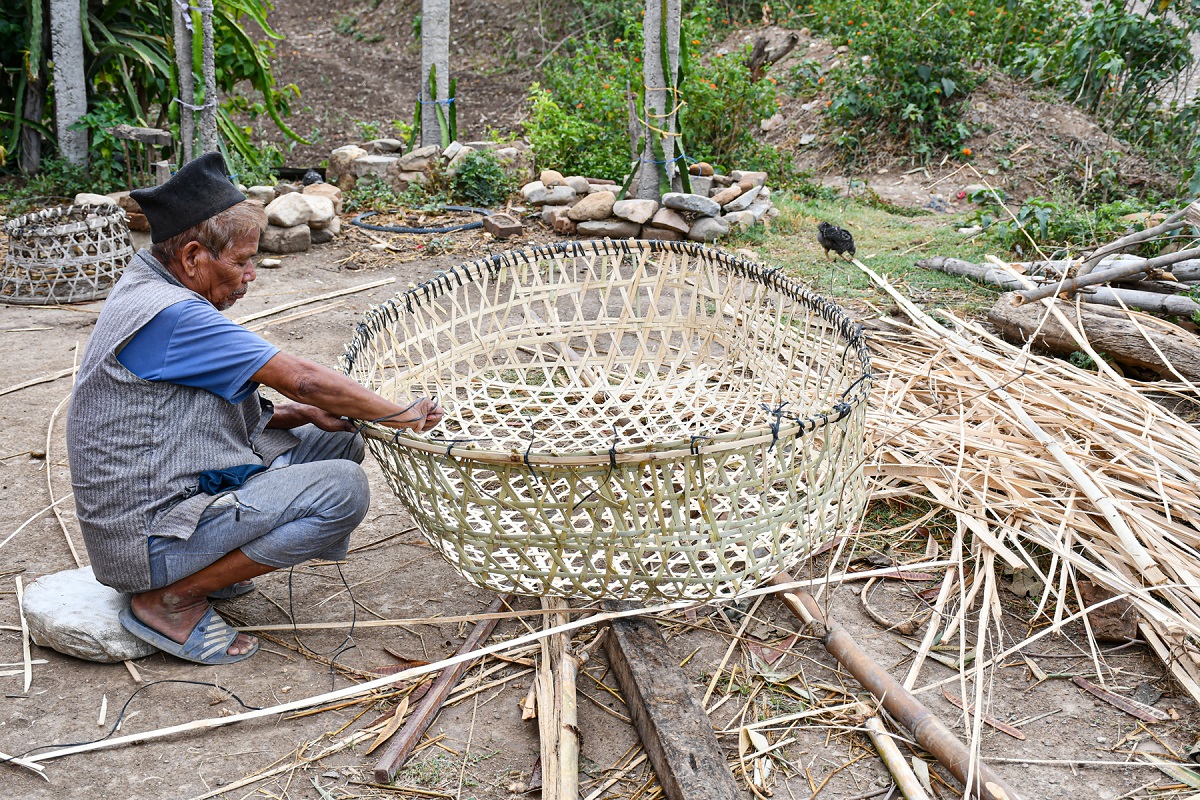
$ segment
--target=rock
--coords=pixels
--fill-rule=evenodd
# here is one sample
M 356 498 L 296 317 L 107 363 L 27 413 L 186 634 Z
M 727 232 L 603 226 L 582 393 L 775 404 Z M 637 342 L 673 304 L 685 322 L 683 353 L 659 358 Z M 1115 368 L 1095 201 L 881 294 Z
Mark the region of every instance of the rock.
M 498 239 L 506 239 L 514 235 L 518 235 L 524 230 L 520 221 L 505 213 L 498 213 L 483 217 L 482 222 L 484 229 Z
M 572 188 L 578 194 L 586 194 L 592 192 L 592 186 L 595 182 L 583 176 L 569 176 L 564 179 L 566 184 Z
M 324 228 L 310 229 L 310 240 L 312 244 L 323 244 L 332 241 L 336 236 L 340 234 L 342 223 L 340 218 L 334 217 Z
M 456 140 L 450 143 L 441 153 L 441 157 L 448 162 L 452 161 L 464 147 L 464 145 Z
M 572 235 L 576 233 L 577 227 L 576 223 L 568 217 L 568 212 L 569 208 L 560 206 L 555 208 L 551 221 L 551 225 L 555 232 L 564 235 Z
M 817 134 L 811 133 L 804 133 L 800 135 L 799 144 L 801 146 L 806 146 L 815 142 L 818 138 Z
M 301 188 L 292 183 L 283 182 L 278 184 L 274 187 L 274 191 L 277 197 L 286 194 L 299 192 Z
M 526 201 L 532 205 L 538 206 L 543 205 L 562 205 L 568 203 L 576 197 L 576 192 L 567 185 L 552 187 L 547 187 L 538 180 L 522 188 L 522 193 Z
M 76 205 L 101 205 L 105 206 L 114 205 L 120 205 L 115 201 L 106 195 L 82 192 L 74 196 L 73 203 Z
M 692 194 L 671 192 L 663 195 L 661 202 L 664 207 L 680 210 L 689 211 L 706 216 L 715 217 L 721 213 L 721 207 L 710 198 Z
M 533 157 L 528 148 L 522 144 L 494 149 L 494 153 L 499 160 L 506 173 L 512 176 L 519 181 L 524 181 L 531 177 L 533 166 Z M 476 149 L 490 149 L 490 144 L 484 147 Z
M 141 208 L 137 201 L 131 197 L 128 190 L 118 192 L 114 192 L 107 195 L 110 198 L 128 213 L 141 213 Z
M 307 186 L 326 182 L 317 170 L 309 168 L 305 173 L 301 181 L 302 189 Z
M 548 226 L 552 226 L 554 214 L 560 209 L 566 207 L 558 206 L 543 206 L 541 214 L 541 221 Z
M 342 214 L 342 197 L 343 193 L 341 189 L 329 183 L 322 183 L 306 186 L 303 190 L 302 194 L 312 196 L 321 196 L 329 198 L 333 203 L 335 214 Z
M 432 145 L 414 149 L 400 158 L 398 165 L 398 169 L 403 172 L 429 172 L 433 161 L 439 154 L 440 148 Z
M 127 224 L 130 230 L 133 231 L 149 233 L 150 229 L 148 220 L 145 215 L 139 212 L 127 212 Z
M 730 186 L 735 183 L 729 176 L 718 174 L 713 174 L 713 180 L 714 186 L 722 187 L 722 188 Z
M 689 173 L 693 175 L 711 177 L 714 173 L 714 169 L 708 162 L 697 162 L 697 163 L 690 165 L 688 169 Z
M 684 239 L 684 235 L 677 231 L 667 228 L 660 228 L 648 225 L 642 227 L 640 238 L 648 240 L 677 241 Z
M 260 268 L 272 269 L 279 268 L 282 264 L 282 260 L 275 258 L 263 258 L 256 262 L 256 266 Z
M 24 591 L 23 608 L 32 639 L 37 645 L 88 661 L 111 663 L 142 658 L 157 652 L 157 648 L 138 639 L 124 630 L 118 620 L 119 613 L 129 605 L 128 597 L 98 582 L 95 578 L 91 566 L 38 577 Z
M 389 167 L 398 163 L 401 159 L 392 155 L 365 155 L 355 160 L 350 166 L 350 174 L 359 179 L 369 176 L 382 180 L 387 178 Z
M 589 183 L 587 193 L 595 193 L 607 191 L 612 192 L 614 191 L 614 186 L 605 184 Z
M 302 199 L 309 204 L 312 213 L 307 221 L 308 226 L 315 229 L 326 228 L 335 217 L 334 203 L 329 197 L 313 194 L 299 194 Z
M 539 180 L 545 186 L 549 188 L 569 185 L 564 177 L 560 172 L 553 170 L 542 170 L 539 176 Z
M 752 203 L 747 210 L 753 215 L 757 221 L 772 211 L 774 207 L 769 199 L 764 199 L 761 196 Z
M 274 186 L 258 185 L 248 187 L 246 194 L 248 199 L 255 200 L 261 203 L 265 206 L 270 204 L 276 197 Z
M 690 179 L 691 192 L 702 197 L 710 197 L 713 182 L 711 177 L 701 176 L 691 176 Z
M 456 153 L 449 160 L 446 167 L 446 172 L 449 176 L 453 177 L 466 159 L 471 153 L 476 152 L 474 148 L 462 144 Z
M 700 217 L 692 226 L 687 235 L 688 239 L 699 242 L 709 242 L 728 233 L 731 225 L 724 219 L 716 217 Z
M 780 216 L 781 212 L 778 207 L 771 206 L 767 211 L 765 215 L 768 219 L 773 219 Z
M 282 228 L 289 228 L 300 225 L 305 225 L 312 216 L 312 207 L 301 193 L 289 193 L 278 197 L 267 206 L 266 213 L 269 224 Z
M 640 233 L 641 225 L 624 220 L 612 219 L 584 221 L 577 223 L 577 232 L 581 235 L 619 239 L 635 237 Z
M 689 231 L 690 226 L 684 218 L 675 211 L 669 208 L 660 208 L 654 215 L 650 223 L 654 227 L 669 229 L 681 234 L 685 234 Z
M 731 179 L 735 182 L 739 182 L 743 180 L 750 180 L 753 185 L 764 185 L 768 177 L 766 172 L 756 171 L 751 171 L 733 170 L 730 175 Z
M 728 223 L 731 228 L 736 228 L 740 230 L 748 230 L 756 223 L 758 218 L 748 209 L 725 214 L 721 219 Z
M 649 221 L 660 207 L 656 201 L 648 199 L 629 199 L 615 202 L 612 208 L 612 214 L 619 218 L 638 224 L 643 224 Z
M 259 246 L 259 251 L 284 254 L 308 250 L 311 245 L 311 230 L 306 223 L 288 227 L 282 227 L 270 224 L 260 237 Z
M 743 192 L 736 198 L 723 206 L 724 212 L 737 212 L 746 210 L 751 204 L 761 194 L 762 186 L 756 186 L 747 191 Z
M 326 177 L 329 182 L 336 183 L 341 176 L 350 174 L 350 165 L 359 158 L 368 155 L 366 150 L 356 145 L 347 145 L 333 150 L 330 155 L 326 172 Z
M 770 117 L 770 118 L 760 121 L 760 128 L 762 132 L 769 132 L 775 129 L 783 123 L 783 117 L 781 113 L 777 112 Z
M 596 221 L 606 219 L 612 215 L 616 195 L 610 191 L 604 191 L 588 195 L 569 210 L 568 215 L 570 219 L 577 222 L 586 221 Z
M 742 194 L 743 190 L 738 186 L 729 186 L 714 194 L 711 199 L 719 205 L 723 207 L 734 200 Z
M 748 179 L 744 178 L 740 180 L 735 184 L 744 192 L 749 191 L 755 187 L 754 182 Z
M 368 152 L 378 154 L 398 152 L 404 148 L 405 143 L 400 140 L 392 138 L 380 138 L 368 142 L 364 147 Z
M 617 182 L 615 180 L 602 178 L 596 178 L 588 177 L 587 180 L 592 184 L 597 184 L 603 186 L 613 187 L 617 186 Z

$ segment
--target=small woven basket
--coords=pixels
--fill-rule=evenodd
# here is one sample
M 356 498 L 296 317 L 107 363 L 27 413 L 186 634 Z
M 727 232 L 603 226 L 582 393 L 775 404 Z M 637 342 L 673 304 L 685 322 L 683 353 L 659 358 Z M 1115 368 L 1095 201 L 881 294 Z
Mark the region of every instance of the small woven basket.
M 105 297 L 128 263 L 134 253 L 124 211 L 115 205 L 74 205 L 41 210 L 18 217 L 5 223 L 4 230 L 9 237 L 8 250 L 0 276 L 0 302 L 12 304 L 63 304 L 92 301 Z
M 727 598 L 755 588 L 857 522 L 863 507 L 864 418 L 871 383 L 870 360 L 859 330 L 836 305 L 804 290 L 777 270 L 691 243 L 630 240 L 570 243 L 512 251 L 459 266 L 370 310 L 340 361 L 345 374 L 398 403 L 419 395 L 437 396 L 447 409 L 444 423 L 426 435 L 366 424 L 369 447 L 426 538 L 470 581 L 500 592 L 598 599 Z

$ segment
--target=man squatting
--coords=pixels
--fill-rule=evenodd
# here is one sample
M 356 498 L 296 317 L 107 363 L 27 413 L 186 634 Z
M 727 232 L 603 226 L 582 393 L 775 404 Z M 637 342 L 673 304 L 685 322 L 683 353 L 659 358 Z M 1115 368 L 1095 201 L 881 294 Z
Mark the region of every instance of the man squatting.
M 422 397 L 407 405 L 390 402 L 331 369 L 286 353 L 220 314 L 244 296 L 256 275 L 253 260 L 266 215 L 260 203 L 247 200 L 229 180 L 222 156 L 213 152 L 191 161 L 162 186 L 133 192 L 151 226 L 152 248 L 137 253 L 108 297 L 84 353 L 68 415 L 67 440 L 78 517 L 95 575 L 100 582 L 133 595 L 120 623 L 135 636 L 181 658 L 205 664 L 225 664 L 248 658 L 259 648 L 256 638 L 235 632 L 215 611 L 208 600 L 251 592 L 254 577 L 315 558 L 339 560 L 346 556 L 350 535 L 369 507 L 369 485 L 361 464 L 365 446 L 347 419 L 374 420 L 391 427 L 427 431 L 444 416 L 436 401 Z M 257 392 L 262 384 L 295 402 L 273 404 Z

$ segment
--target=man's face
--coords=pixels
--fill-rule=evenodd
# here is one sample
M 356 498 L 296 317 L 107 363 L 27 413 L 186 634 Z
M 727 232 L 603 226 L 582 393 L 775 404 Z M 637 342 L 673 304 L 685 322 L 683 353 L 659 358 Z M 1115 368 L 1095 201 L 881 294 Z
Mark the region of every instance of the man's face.
M 194 289 L 206 298 L 219 310 L 226 310 L 246 294 L 249 283 L 257 277 L 252 259 L 258 249 L 259 231 L 255 228 L 234 239 L 218 257 L 203 247 L 197 255 L 196 265 L 200 269 L 197 281 L 201 286 Z

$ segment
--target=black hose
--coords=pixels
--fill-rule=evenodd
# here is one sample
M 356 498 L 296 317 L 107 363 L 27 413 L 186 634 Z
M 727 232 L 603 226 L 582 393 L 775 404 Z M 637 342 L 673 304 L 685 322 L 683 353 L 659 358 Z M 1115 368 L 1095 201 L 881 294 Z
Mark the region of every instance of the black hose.
M 482 227 L 482 222 L 478 221 L 464 224 L 439 227 L 413 227 L 386 225 L 374 225 L 363 222 L 363 220 L 378 213 L 377 211 L 369 211 L 358 214 L 351 220 L 351 224 L 370 230 L 391 233 L 430 234 L 446 233 L 477 229 Z M 494 213 L 490 210 L 472 207 L 449 205 L 441 205 L 440 210 L 468 212 L 477 213 L 488 217 Z M 398 210 L 391 210 L 386 213 L 399 213 Z

